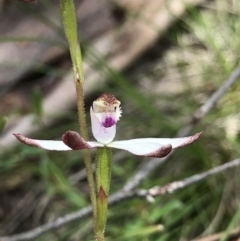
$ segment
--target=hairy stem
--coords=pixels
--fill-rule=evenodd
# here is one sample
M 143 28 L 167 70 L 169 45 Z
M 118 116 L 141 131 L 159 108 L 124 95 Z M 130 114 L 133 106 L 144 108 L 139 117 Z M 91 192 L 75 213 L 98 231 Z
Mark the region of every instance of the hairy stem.
M 73 66 L 74 74 L 74 78 L 76 87 L 77 97 L 78 115 L 79 119 L 80 131 L 81 136 L 86 140 L 88 140 L 87 126 L 86 121 L 84 103 L 83 83 L 84 81 L 82 62 L 82 58 L 80 45 L 78 41 L 77 30 L 77 24 L 75 10 L 73 0 L 60 0 L 61 13 L 64 29 L 69 45 L 70 53 Z M 88 150 L 84 150 L 84 157 L 87 175 L 88 180 L 93 211 L 94 220 L 96 221 L 96 196 L 94 179 L 92 167 L 91 162 L 90 154 Z
M 108 196 L 110 187 L 111 175 L 111 149 L 107 147 L 102 147 L 104 148 L 98 148 L 97 155 L 97 168 L 96 172 L 97 186 L 97 212 L 96 233 L 96 240 L 99 241 L 103 241 L 104 239 L 104 235 L 105 227 L 107 219 L 108 203 Z

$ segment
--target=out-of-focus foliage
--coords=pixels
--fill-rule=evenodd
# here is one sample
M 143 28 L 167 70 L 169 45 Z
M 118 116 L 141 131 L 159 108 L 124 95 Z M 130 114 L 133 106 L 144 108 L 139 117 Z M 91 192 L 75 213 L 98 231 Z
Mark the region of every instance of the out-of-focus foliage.
M 6 118 L 5 116 L 1 118 L 0 121 L 0 132 L 3 130 L 7 123 L 7 116 Z

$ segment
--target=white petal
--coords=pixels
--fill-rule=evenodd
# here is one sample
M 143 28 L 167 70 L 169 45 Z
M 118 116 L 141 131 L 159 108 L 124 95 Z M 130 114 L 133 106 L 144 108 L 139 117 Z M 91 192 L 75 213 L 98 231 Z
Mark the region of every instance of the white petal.
M 59 151 L 66 151 L 73 150 L 73 149 L 66 145 L 65 145 L 63 141 L 42 140 L 32 139 L 26 137 L 20 134 L 14 134 L 15 137 L 20 141 L 25 144 L 36 147 L 48 150 Z M 82 148 L 76 149 L 77 150 L 94 148 L 103 146 L 103 145 L 97 142 L 86 142 L 85 148 L 82 143 Z
M 150 138 L 134 139 L 122 141 L 116 141 L 108 144 L 107 146 L 109 147 L 126 150 L 136 155 L 150 156 L 161 157 L 166 156 L 171 150 L 173 148 L 183 147 L 184 146 L 192 143 L 198 139 L 201 133 L 198 133 L 192 136 L 181 138 Z
M 109 143 L 114 139 L 116 132 L 116 125 L 114 124 L 113 126 L 106 128 L 104 127 L 95 114 L 92 109 L 92 107 L 91 106 L 90 112 L 91 116 L 91 120 L 92 130 L 93 135 L 97 141 L 103 144 L 105 144 Z M 98 114 L 99 116 L 99 113 Z
M 190 144 L 194 142 L 198 139 L 202 132 L 198 133 L 194 134 L 196 135 L 186 137 L 178 138 L 150 138 L 134 139 L 137 140 L 139 141 L 137 142 L 144 143 L 146 139 L 149 142 L 153 143 L 157 143 L 161 145 L 165 145 L 169 144 L 173 146 L 172 147 L 173 149 L 185 146 Z
M 71 148 L 66 145 L 61 141 L 54 141 L 31 139 L 21 135 L 22 134 L 14 134 L 15 137 L 20 141 L 25 144 L 32 146 L 37 147 L 48 150 L 65 151 L 72 150 Z
M 90 148 L 102 147 L 105 145 L 103 144 L 98 142 L 92 141 L 88 141 L 87 143 L 92 147 Z
M 172 148 L 172 146 L 170 145 L 161 145 L 157 143 L 147 142 L 147 140 L 144 141 L 146 142 L 138 142 L 138 139 L 134 139 L 132 140 L 120 141 L 116 141 L 108 144 L 107 146 L 110 147 L 119 149 L 126 150 L 136 155 L 152 157 L 159 157 L 157 158 L 163 157 L 167 155 L 171 152 Z

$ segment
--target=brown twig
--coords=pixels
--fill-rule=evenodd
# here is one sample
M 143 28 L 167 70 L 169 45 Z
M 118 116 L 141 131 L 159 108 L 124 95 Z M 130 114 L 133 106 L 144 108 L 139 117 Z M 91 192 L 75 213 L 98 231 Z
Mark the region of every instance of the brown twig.
M 188 178 L 184 179 L 180 181 L 176 181 L 168 184 L 164 186 L 156 186 L 150 189 L 146 190 L 142 189 L 137 192 L 137 196 L 143 196 L 147 197 L 151 196 L 152 197 L 166 194 L 175 192 L 176 190 L 184 188 L 207 178 L 213 175 L 215 175 L 222 172 L 234 167 L 240 166 L 240 158 L 226 163 L 222 165 L 211 169 L 202 173 L 194 175 Z
M 221 98 L 228 90 L 240 77 L 240 64 L 232 73 L 229 78 L 224 81 L 223 83 L 203 105 L 195 112 L 193 116 L 185 127 L 181 129 L 177 135 L 177 137 L 181 137 L 189 135 L 191 131 L 203 118 L 217 103 Z M 143 164 L 133 177 L 125 184 L 124 189 L 125 191 L 129 191 L 132 190 L 139 185 L 139 183 L 143 180 L 158 166 L 162 164 L 168 159 L 170 155 L 166 157 L 161 159 L 152 159 L 149 161 Z
M 176 181 L 161 187 L 157 186 L 147 190 L 143 189 L 137 190 L 138 191 L 131 190 L 127 192 L 122 189 L 113 195 L 109 199 L 109 205 L 112 205 L 121 201 L 124 200 L 135 197 L 143 197 L 153 201 L 153 197 L 156 196 L 165 195 L 169 193 L 172 193 L 177 190 L 194 184 L 211 176 L 225 171 L 229 169 L 240 165 L 240 158 L 214 168 L 200 174 L 197 174 L 185 179 L 180 181 Z M 86 216 L 91 214 L 91 206 L 88 206 L 74 213 L 66 215 L 57 219 L 53 222 L 48 223 L 26 232 L 19 234 L 11 236 L 5 237 L 0 238 L 0 241 L 22 241 L 31 240 L 35 238 L 46 232 L 60 227 L 69 223 L 73 221 L 78 220 Z

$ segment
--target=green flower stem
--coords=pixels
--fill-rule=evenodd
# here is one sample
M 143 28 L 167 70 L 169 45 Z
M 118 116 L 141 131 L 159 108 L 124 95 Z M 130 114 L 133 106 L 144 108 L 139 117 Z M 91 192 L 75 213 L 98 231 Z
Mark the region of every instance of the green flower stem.
M 88 137 L 86 120 L 84 104 L 84 100 L 83 85 L 84 79 L 82 63 L 82 58 L 80 45 L 78 41 L 77 28 L 77 24 L 74 5 L 73 0 L 60 0 L 60 5 L 62 18 L 64 29 L 69 45 L 70 53 L 72 61 L 74 73 L 74 78 L 76 87 L 78 112 L 80 127 L 80 133 L 82 137 L 86 140 L 88 140 Z M 87 149 L 84 152 L 84 157 L 87 175 L 88 180 L 93 211 L 94 220 L 96 221 L 96 198 L 95 185 L 92 167 L 91 162 L 90 153 Z
M 96 240 L 99 241 L 103 241 L 104 239 L 104 233 L 107 217 L 108 201 L 108 197 L 110 185 L 111 177 L 111 163 L 112 159 L 111 154 L 111 149 L 107 147 L 102 147 L 104 148 L 98 148 L 97 155 L 97 167 L 96 171 L 97 187 L 97 211 L 96 232 Z

